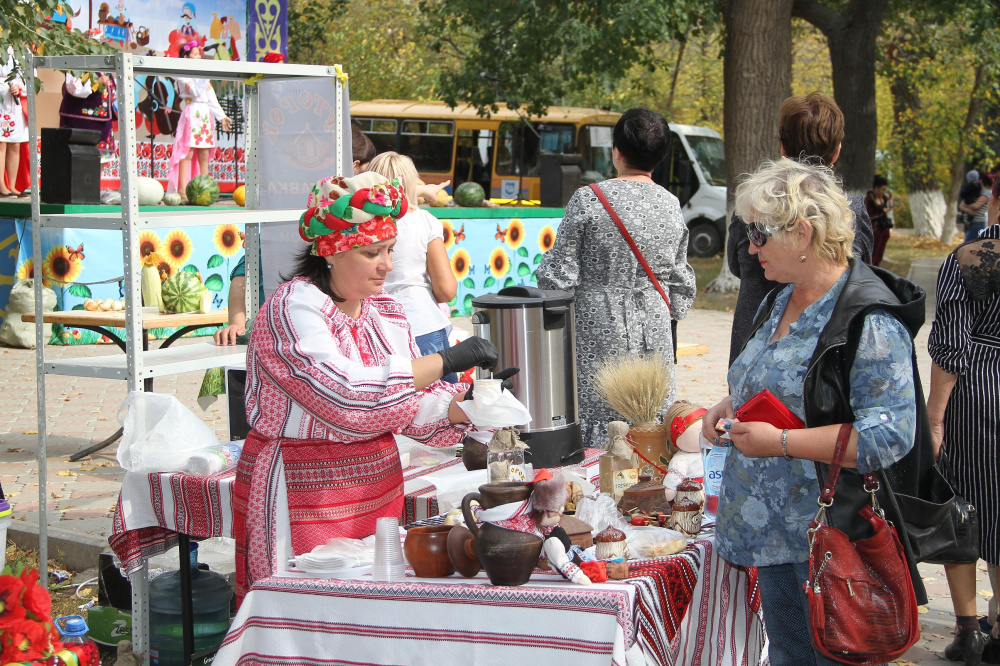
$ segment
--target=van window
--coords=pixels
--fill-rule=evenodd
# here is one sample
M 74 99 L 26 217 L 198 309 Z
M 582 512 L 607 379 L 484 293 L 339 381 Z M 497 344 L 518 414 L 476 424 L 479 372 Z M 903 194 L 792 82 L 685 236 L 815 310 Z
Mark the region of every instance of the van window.
M 687 155 L 685 147 L 676 133 L 672 132 L 669 152 L 665 160 L 654 169 L 652 176 L 653 180 L 664 187 L 678 198 L 680 205 L 684 206 L 691 199 L 698 188 L 699 184 L 690 160 Z
M 403 120 L 400 131 L 398 152 L 412 158 L 418 171 L 427 172 L 450 173 L 452 169 L 452 161 L 454 141 L 454 122 L 448 121 Z
M 379 153 L 387 151 L 396 151 L 397 120 L 393 119 L 363 118 L 352 118 L 352 120 L 373 143 Z
M 588 183 L 615 177 L 614 168 L 612 162 L 612 132 L 613 128 L 609 126 L 585 125 L 580 129 L 578 142 L 582 159 L 580 167 L 582 173 L 587 174 L 583 180 Z
M 502 122 L 498 133 L 496 174 L 500 176 L 521 175 L 529 177 L 538 177 L 540 170 L 539 154 L 544 153 L 574 153 L 576 149 L 574 142 L 574 127 L 570 124 L 562 124 L 542 123 L 533 125 L 535 131 L 525 126 L 524 122 Z
M 709 136 L 687 135 L 687 140 L 706 179 L 711 185 L 726 186 L 724 151 L 724 145 L 722 140 L 716 137 Z

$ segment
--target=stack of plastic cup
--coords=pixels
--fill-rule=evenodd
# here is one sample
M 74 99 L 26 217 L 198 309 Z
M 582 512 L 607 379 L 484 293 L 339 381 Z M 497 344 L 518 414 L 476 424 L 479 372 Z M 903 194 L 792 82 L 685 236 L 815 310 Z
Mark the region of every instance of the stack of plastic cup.
M 393 517 L 384 517 L 377 520 L 374 558 L 372 574 L 374 580 L 382 582 L 393 582 L 405 580 L 405 568 L 400 540 L 398 519 Z

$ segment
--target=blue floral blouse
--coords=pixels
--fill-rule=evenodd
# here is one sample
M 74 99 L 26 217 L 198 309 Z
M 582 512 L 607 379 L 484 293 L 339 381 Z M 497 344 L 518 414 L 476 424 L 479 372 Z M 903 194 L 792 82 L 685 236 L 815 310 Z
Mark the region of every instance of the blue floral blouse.
M 764 566 L 808 561 L 806 530 L 817 509 L 818 485 L 813 461 L 800 459 L 786 460 L 782 457 L 747 457 L 734 447 L 727 457 L 721 488 L 716 533 L 720 555 L 732 563 L 749 566 Z M 916 424 L 916 409 L 912 362 L 912 342 L 905 326 L 882 308 L 867 314 L 851 374 L 851 405 L 856 419 L 853 426 L 859 432 L 857 467 L 863 473 L 889 466 L 908 452 L 913 446 Z M 728 377 L 735 409 L 763 389 L 767 389 L 804 421 L 803 382 L 820 334 L 828 322 L 848 277 L 849 270 L 820 298 L 804 310 L 785 337 L 770 343 L 794 288 L 790 284 L 778 294 L 771 316 L 760 328 L 731 367 Z

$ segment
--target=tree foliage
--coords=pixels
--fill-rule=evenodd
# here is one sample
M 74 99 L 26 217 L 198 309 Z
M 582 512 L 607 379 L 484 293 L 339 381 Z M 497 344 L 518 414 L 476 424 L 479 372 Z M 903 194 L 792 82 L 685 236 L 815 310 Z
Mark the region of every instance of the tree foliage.
M 502 103 L 513 109 L 524 107 L 530 115 L 542 114 L 548 106 L 562 102 L 576 91 L 601 83 L 612 86 L 627 78 L 635 65 L 652 75 L 663 63 L 658 56 L 657 46 L 675 40 L 683 40 L 690 29 L 701 27 L 714 11 L 714 3 L 686 0 L 667 2 L 652 0 L 601 0 L 556 2 L 549 0 L 511 0 L 501 3 L 490 0 L 420 0 L 423 28 L 433 50 L 453 58 L 440 74 L 439 95 L 450 105 L 470 103 L 483 112 L 497 110 Z
M 18 0 L 0 0 L 0 43 L 12 45 L 19 59 L 30 51 L 40 55 L 80 55 L 114 53 L 114 49 L 89 37 L 86 33 L 78 30 L 67 30 L 65 23 L 50 20 L 52 16 L 60 12 L 72 17 L 73 10 L 71 6 L 57 0 L 33 0 L 29 3 Z

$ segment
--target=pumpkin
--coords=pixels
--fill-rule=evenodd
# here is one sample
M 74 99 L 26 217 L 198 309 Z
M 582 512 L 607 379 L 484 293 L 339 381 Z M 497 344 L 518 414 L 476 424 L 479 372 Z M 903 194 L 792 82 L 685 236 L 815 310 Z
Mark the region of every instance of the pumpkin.
M 201 206 L 209 206 L 215 203 L 219 199 L 220 191 L 219 187 L 216 181 L 210 176 L 202 174 L 194 177 L 189 182 L 186 187 L 186 193 L 189 203 Z
M 483 187 L 478 183 L 469 181 L 461 184 L 455 189 L 453 198 L 456 204 L 463 207 L 481 207 L 485 199 L 485 193 Z
M 153 178 L 145 177 L 139 177 L 137 186 L 138 200 L 139 205 L 150 206 L 159 204 L 164 197 L 164 189 L 161 183 Z
M 241 185 L 233 191 L 233 202 L 240 206 L 245 206 L 245 186 Z
M 166 279 L 161 286 L 161 296 L 164 307 L 167 312 L 180 313 L 196 312 L 201 308 L 206 289 L 195 273 L 182 270 Z

